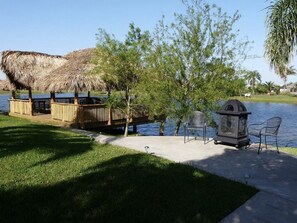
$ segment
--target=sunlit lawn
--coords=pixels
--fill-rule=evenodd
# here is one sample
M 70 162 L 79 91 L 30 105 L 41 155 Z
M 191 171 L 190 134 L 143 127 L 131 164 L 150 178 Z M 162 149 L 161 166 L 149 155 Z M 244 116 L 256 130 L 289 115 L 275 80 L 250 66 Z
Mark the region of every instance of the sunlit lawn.
M 282 103 L 297 104 L 297 97 L 293 95 L 268 95 L 264 94 L 266 95 L 253 95 L 249 98 L 245 97 L 237 97 L 235 98 L 241 101 L 259 102 L 267 102 L 278 103 Z
M 197 170 L 191 167 L 175 163 L 150 155 L 114 146 L 97 144 L 88 138 L 66 130 L 55 127 L 31 123 L 27 121 L 0 115 L 0 222 L 145 222 L 217 222 L 230 213 L 258 191 L 254 188 Z
M 297 148 L 283 147 L 284 148 L 280 148 L 280 151 L 287 153 L 292 155 L 297 156 Z

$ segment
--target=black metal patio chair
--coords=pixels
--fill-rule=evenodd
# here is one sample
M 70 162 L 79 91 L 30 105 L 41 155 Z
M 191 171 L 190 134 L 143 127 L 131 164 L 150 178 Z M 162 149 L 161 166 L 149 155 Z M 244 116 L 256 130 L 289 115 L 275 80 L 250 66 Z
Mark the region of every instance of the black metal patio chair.
M 199 111 L 193 111 L 189 116 L 187 121 L 188 122 L 184 123 L 184 143 L 185 143 L 190 140 L 189 139 L 190 134 L 193 133 L 195 134 L 195 140 L 199 135 L 199 130 L 202 130 L 202 135 L 204 143 L 205 145 L 206 139 L 206 133 L 207 127 L 206 118 L 204 113 Z
M 278 144 L 278 140 L 277 140 L 279 128 L 282 120 L 280 117 L 273 117 L 266 120 L 266 121 L 262 123 L 254 124 L 249 125 L 248 130 L 249 135 L 255 137 L 259 138 L 259 142 L 258 153 L 259 154 L 262 149 L 261 145 L 262 145 L 263 138 L 264 136 L 265 147 L 267 150 L 267 139 L 268 137 L 275 141 L 277 150 L 277 153 L 279 153 Z

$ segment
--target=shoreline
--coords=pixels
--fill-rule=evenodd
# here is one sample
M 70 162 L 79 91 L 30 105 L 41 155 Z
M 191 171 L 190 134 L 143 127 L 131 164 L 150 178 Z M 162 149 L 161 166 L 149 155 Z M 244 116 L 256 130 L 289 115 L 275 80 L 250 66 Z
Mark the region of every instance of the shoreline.
M 292 104 L 296 104 L 297 106 L 297 98 L 295 95 L 291 94 L 292 95 L 253 95 L 249 98 L 243 96 L 239 96 L 233 97 L 233 98 L 238 100 L 244 102 L 269 103 L 275 103 Z

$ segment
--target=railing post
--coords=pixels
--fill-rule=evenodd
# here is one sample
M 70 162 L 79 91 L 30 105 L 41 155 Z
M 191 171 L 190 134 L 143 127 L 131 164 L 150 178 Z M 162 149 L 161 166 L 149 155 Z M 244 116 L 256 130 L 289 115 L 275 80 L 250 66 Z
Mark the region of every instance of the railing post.
M 112 123 L 112 110 L 110 106 L 108 109 L 108 121 L 107 125 L 111 125 Z
M 51 108 L 51 119 L 55 119 L 52 117 L 55 117 L 55 107 L 53 106 L 55 106 L 51 101 L 51 106 L 50 104 Z
M 55 102 L 55 92 L 50 92 L 50 103 L 53 104 L 51 103 Z
M 23 115 L 24 113 L 23 109 L 24 111 L 23 107 L 24 108 L 23 102 L 19 100 L 18 99 L 18 103 L 17 103 L 20 109 L 20 114 Z
M 81 105 L 78 106 L 78 111 L 79 117 L 78 118 L 81 130 L 82 129 L 86 128 L 85 127 L 84 122 L 84 107 Z
M 136 134 L 137 132 L 137 125 L 135 123 L 133 126 L 133 133 Z
M 10 111 L 11 113 L 15 113 L 15 101 L 14 101 L 16 97 L 16 93 L 15 90 L 12 90 L 11 93 L 10 107 Z
M 32 91 L 30 88 L 28 93 L 29 95 L 29 115 L 32 116 L 33 116 L 33 102 L 32 95 Z
M 16 94 L 15 90 L 12 90 L 11 95 L 11 99 L 16 99 Z
M 74 96 L 74 104 L 79 104 L 79 100 L 78 93 L 79 92 L 75 91 Z

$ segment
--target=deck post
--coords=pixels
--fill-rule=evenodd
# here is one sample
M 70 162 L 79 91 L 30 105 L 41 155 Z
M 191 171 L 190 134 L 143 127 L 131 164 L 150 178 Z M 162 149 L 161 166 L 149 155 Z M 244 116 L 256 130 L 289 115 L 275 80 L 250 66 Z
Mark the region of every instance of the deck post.
M 133 133 L 136 134 L 137 132 L 137 125 L 133 125 Z
M 80 128 L 83 129 L 85 128 L 84 121 L 84 107 L 81 105 L 78 106 L 78 110 L 79 118 L 78 117 Z
M 76 91 L 75 90 L 74 97 L 74 104 L 79 104 L 78 92 Z
M 110 106 L 108 109 L 108 121 L 107 125 L 111 125 L 112 123 L 112 110 Z
M 50 92 L 50 102 L 51 104 L 55 102 L 55 92 Z
M 32 91 L 33 90 L 29 89 L 28 94 L 30 106 L 30 112 L 29 110 L 30 116 L 33 116 L 33 104 Z
M 16 94 L 15 90 L 12 90 L 11 95 L 11 99 L 16 99 Z

